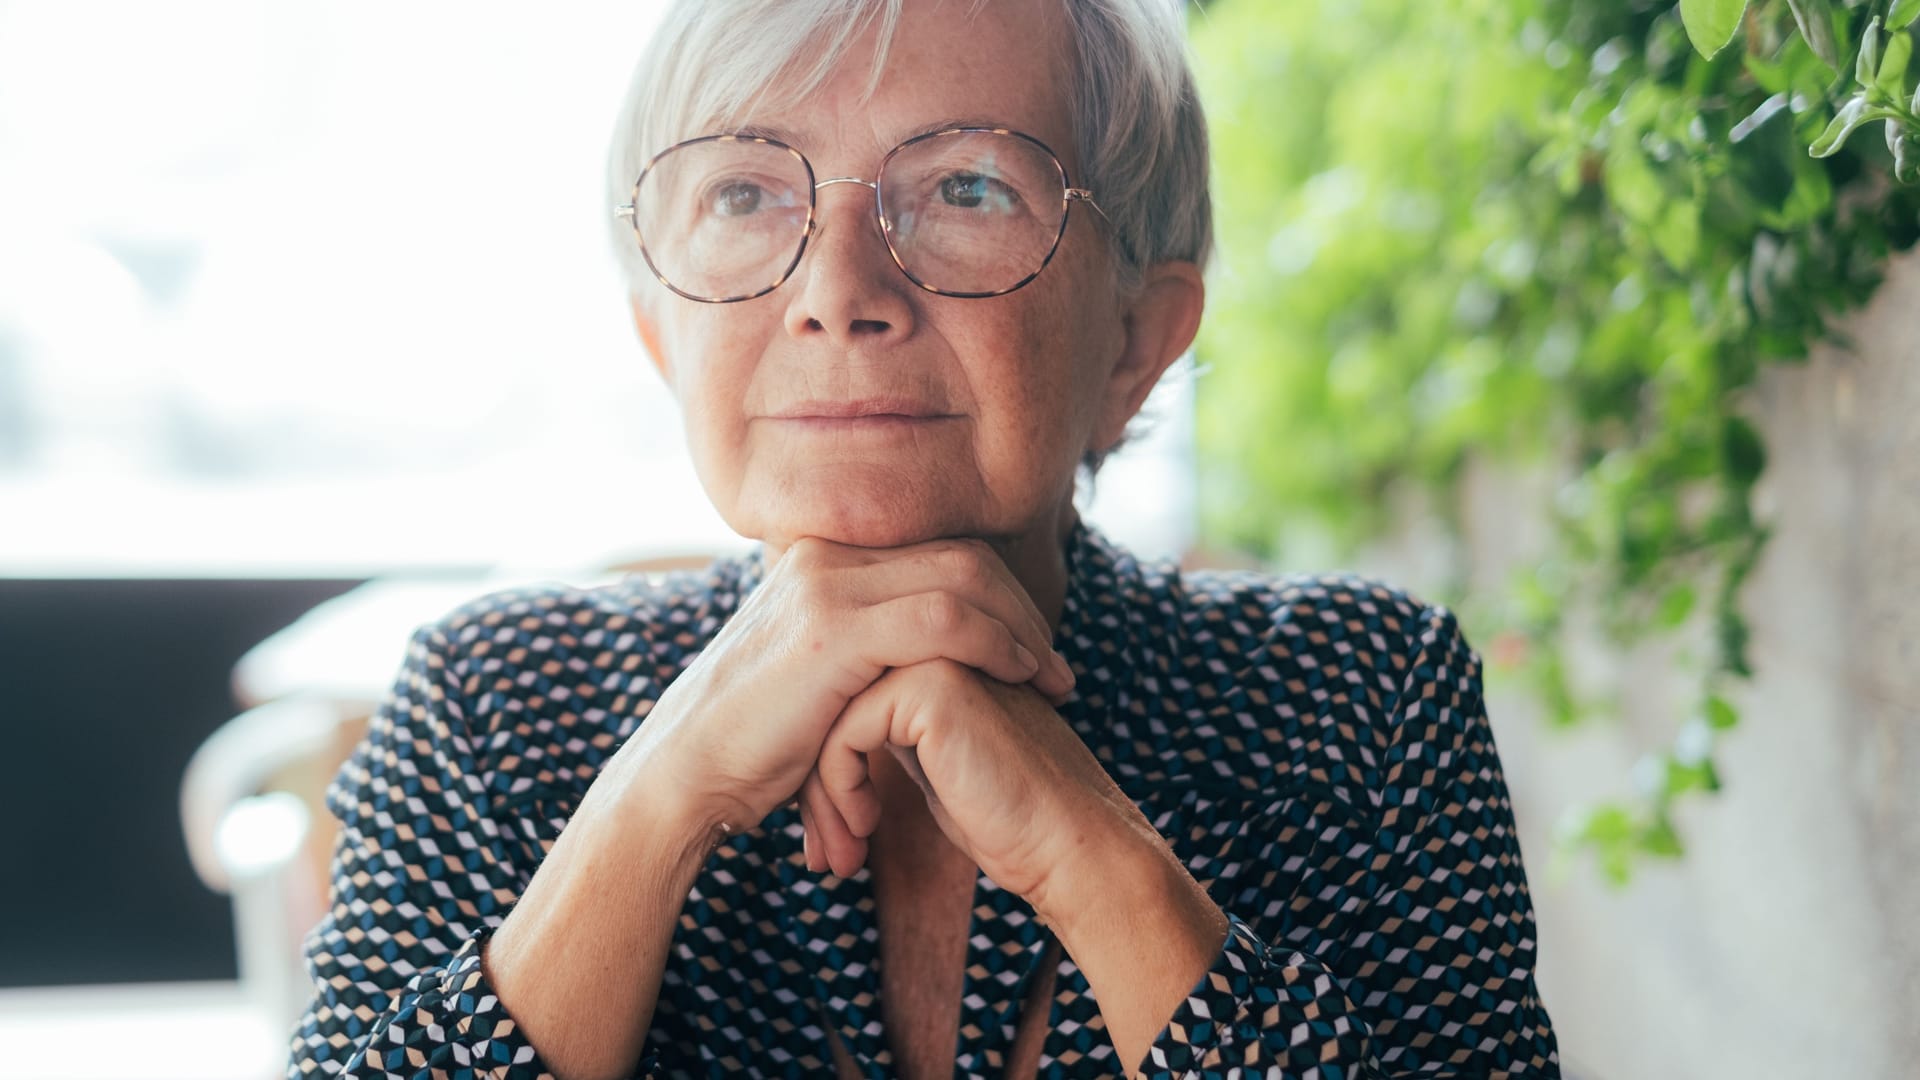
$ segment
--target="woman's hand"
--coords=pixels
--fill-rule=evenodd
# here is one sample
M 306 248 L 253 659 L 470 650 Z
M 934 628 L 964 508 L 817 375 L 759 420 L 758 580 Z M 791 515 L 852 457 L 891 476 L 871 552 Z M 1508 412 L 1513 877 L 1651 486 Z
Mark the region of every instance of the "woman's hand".
M 882 806 L 870 777 L 868 754 L 892 753 L 920 787 L 942 832 L 996 882 L 1042 909 L 1049 879 L 1055 869 L 1116 835 L 1158 836 L 1069 724 L 1030 686 L 1012 685 L 943 659 L 892 670 L 852 700 L 828 733 L 815 771 L 801 791 L 801 805 L 811 840 L 810 867 L 849 876 L 865 861 L 868 838 L 877 826 Z
M 937 659 L 990 673 L 1006 683 L 1029 684 L 1037 691 L 1062 700 L 1072 687 L 1073 673 L 1051 647 L 1051 629 L 992 547 L 975 540 L 941 540 L 889 549 L 867 549 L 806 537 L 792 544 L 712 642 L 664 692 L 634 740 L 632 760 L 668 761 L 687 786 L 684 796 L 705 817 L 745 831 L 794 798 L 818 757 L 827 733 L 848 704 L 888 671 Z

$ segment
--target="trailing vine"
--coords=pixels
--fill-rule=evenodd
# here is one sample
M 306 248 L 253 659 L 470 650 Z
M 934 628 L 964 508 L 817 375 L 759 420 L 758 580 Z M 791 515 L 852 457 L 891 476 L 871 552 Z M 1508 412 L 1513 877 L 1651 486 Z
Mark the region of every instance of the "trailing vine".
M 1639 860 L 1684 852 L 1673 809 L 1688 794 L 1719 789 L 1716 744 L 1740 723 L 1736 687 L 1752 677 L 1741 589 L 1763 554 L 1770 526 L 1756 503 L 1768 449 L 1744 409 L 1763 364 L 1801 362 L 1839 314 L 1871 297 L 1888 256 L 1920 237 L 1920 189 L 1901 185 L 1920 169 L 1920 127 L 1908 69 L 1920 0 L 1425 0 L 1217 0 L 1197 8 L 1190 27 L 1213 135 L 1221 256 L 1198 349 L 1202 519 L 1208 537 L 1288 565 L 1323 565 L 1353 552 L 1419 505 L 1460 539 L 1462 482 L 1474 457 L 1550 470 L 1556 478 L 1547 550 L 1501 588 L 1469 590 L 1464 545 L 1453 543 L 1453 578 L 1435 591 L 1459 609 L 1489 659 L 1489 676 L 1520 680 L 1560 727 L 1619 717 L 1619 696 L 1571 666 L 1569 612 L 1590 612 L 1615 642 L 1673 641 L 1689 670 L 1695 707 L 1668 721 L 1613 801 L 1582 808 L 1560 824 L 1560 853 L 1591 855 L 1611 881 L 1624 883 Z M 1884 120 L 1886 139 L 1852 137 Z

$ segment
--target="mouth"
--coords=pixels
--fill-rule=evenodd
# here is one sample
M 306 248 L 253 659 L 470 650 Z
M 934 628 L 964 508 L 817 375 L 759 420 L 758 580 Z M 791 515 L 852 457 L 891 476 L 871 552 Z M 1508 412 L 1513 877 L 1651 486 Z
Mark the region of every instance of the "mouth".
M 768 417 L 772 422 L 786 429 L 814 432 L 903 432 L 925 428 L 956 417 L 938 415 L 920 416 L 891 413 L 877 413 L 851 416 L 818 416 Z
M 916 420 L 944 418 L 948 415 L 931 406 L 909 399 L 893 397 L 875 397 L 850 401 L 815 400 L 798 403 L 770 414 L 770 419 L 791 420 L 827 420 L 881 418 Z
M 925 404 L 901 398 L 870 398 L 851 401 L 814 400 L 787 407 L 765 418 L 781 425 L 809 431 L 905 431 L 957 418 Z

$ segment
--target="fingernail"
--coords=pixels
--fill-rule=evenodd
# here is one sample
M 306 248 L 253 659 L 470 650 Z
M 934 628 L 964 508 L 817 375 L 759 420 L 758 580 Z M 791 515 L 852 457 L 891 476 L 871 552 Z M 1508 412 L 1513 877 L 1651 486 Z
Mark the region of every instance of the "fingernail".
M 1052 659 L 1059 671 L 1063 673 L 1070 683 L 1076 681 L 1076 678 L 1070 664 L 1061 652 L 1057 650 L 1052 650 Z
M 1032 652 L 1022 645 L 1016 643 L 1016 656 L 1027 669 L 1035 669 L 1039 668 L 1039 662 Z

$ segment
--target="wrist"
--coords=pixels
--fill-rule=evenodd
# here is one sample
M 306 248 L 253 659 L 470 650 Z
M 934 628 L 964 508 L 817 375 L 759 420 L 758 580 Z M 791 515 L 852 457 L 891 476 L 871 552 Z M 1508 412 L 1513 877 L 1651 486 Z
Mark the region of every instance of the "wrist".
M 1096 905 L 1103 890 L 1113 890 L 1119 883 L 1137 881 L 1142 873 L 1159 873 L 1162 858 L 1172 858 L 1163 841 L 1145 820 L 1131 821 L 1120 812 L 1103 807 L 1097 814 L 1082 813 L 1066 820 L 1071 824 L 1053 831 L 1061 843 L 1041 860 L 1045 869 L 1038 886 L 1026 897 L 1040 919 L 1055 928 L 1074 920 L 1076 914 Z
M 702 786 L 697 780 L 715 773 L 690 733 L 674 722 L 664 696 L 645 722 L 621 748 L 589 789 L 588 799 L 599 798 L 612 802 L 617 819 L 691 841 L 704 858 L 729 835 L 737 835 L 756 827 L 766 814 L 739 799 Z
M 607 775 L 589 789 L 568 828 L 587 823 L 588 846 L 618 849 L 625 858 L 637 857 L 654 868 L 669 872 L 673 880 L 684 876 L 689 886 L 712 853 L 729 836 L 746 830 L 743 811 L 728 800 L 706 799 L 679 778 L 687 774 L 660 761 L 649 767 L 630 771 L 611 784 Z
M 1163 939 L 1171 925 L 1205 938 L 1224 935 L 1225 916 L 1160 835 L 1143 818 L 1091 836 L 1054 864 L 1045 886 L 1033 902 L 1038 917 L 1051 928 L 1071 954 L 1078 939 L 1126 939 L 1142 933 Z
M 1207 974 L 1220 954 L 1229 930 L 1228 918 L 1143 816 L 1058 865 L 1042 917 L 1088 981 L 1125 1074 L 1132 1077 L 1185 998 Z

